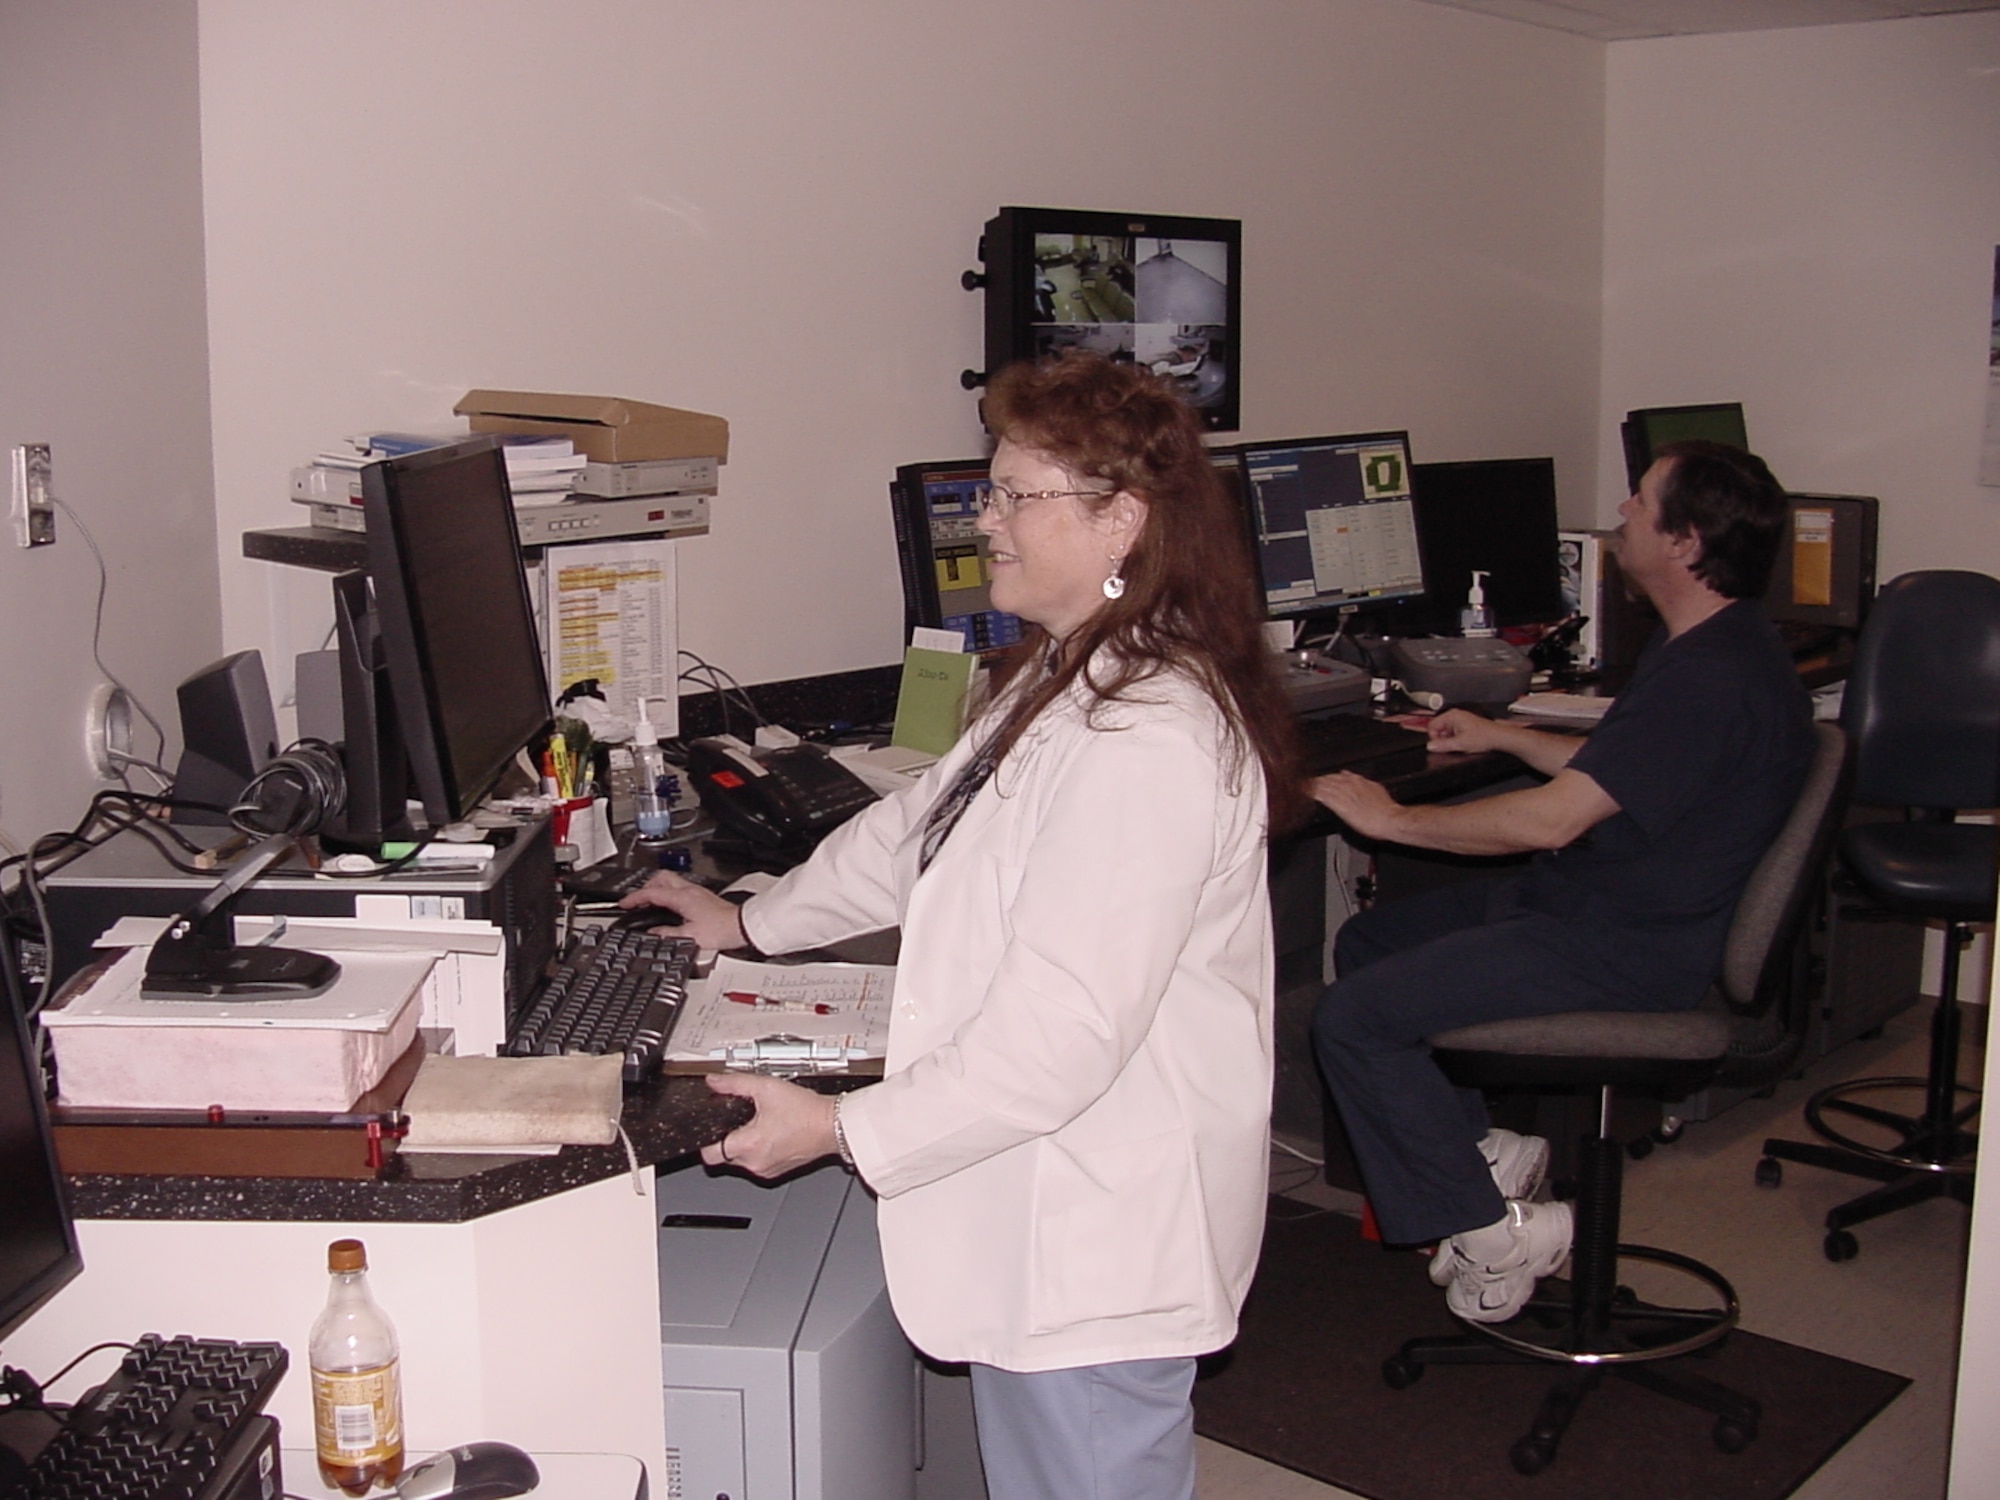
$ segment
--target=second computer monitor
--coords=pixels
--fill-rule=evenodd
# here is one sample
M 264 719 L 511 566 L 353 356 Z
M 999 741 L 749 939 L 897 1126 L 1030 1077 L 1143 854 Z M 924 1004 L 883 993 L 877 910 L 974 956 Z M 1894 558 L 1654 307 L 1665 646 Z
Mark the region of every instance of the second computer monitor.
M 1487 573 L 1483 591 L 1498 627 L 1557 623 L 1566 613 L 1558 548 L 1559 527 L 1554 462 L 1550 457 L 1414 465 L 1413 472 L 1416 519 L 1429 593 L 1432 629 L 1455 630 L 1468 595 L 1473 569 Z
M 1639 409 L 1628 412 L 1620 430 L 1631 492 L 1637 493 L 1639 482 L 1662 446 L 1677 441 L 1706 440 L 1748 449 L 1745 415 L 1741 403 L 1725 402 Z
M 1387 605 L 1423 596 L 1426 584 L 1412 501 L 1408 437 L 1403 431 L 1246 444 L 1236 449 L 1254 553 L 1269 615 L 1277 620 L 1345 608 Z

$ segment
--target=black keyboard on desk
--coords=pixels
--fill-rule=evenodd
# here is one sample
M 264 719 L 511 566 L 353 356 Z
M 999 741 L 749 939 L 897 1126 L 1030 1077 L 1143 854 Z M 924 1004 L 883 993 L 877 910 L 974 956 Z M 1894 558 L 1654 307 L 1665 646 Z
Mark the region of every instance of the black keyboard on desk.
M 262 1445 L 269 1444 L 275 1463 L 275 1423 L 258 1415 L 288 1367 L 288 1352 L 278 1343 L 248 1343 L 148 1334 L 124 1357 L 117 1372 L 70 1409 L 63 1427 L 32 1461 L 24 1495 L 36 1500 L 207 1500 L 210 1496 L 260 1493 L 256 1484 L 235 1483 Z
M 506 1056 L 623 1054 L 623 1081 L 636 1084 L 658 1068 L 684 1003 L 698 948 L 692 939 L 630 926 L 586 930 L 530 1003 L 505 1047 Z
M 1362 714 L 1336 714 L 1297 720 L 1306 775 L 1315 776 L 1350 769 L 1372 773 L 1385 769 L 1423 769 L 1429 740 L 1426 732 Z

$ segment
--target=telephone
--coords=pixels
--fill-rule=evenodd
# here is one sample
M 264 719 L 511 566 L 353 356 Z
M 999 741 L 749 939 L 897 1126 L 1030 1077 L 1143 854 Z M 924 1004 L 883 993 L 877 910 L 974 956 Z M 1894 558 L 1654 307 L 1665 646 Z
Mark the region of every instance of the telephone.
M 814 842 L 876 799 L 876 794 L 859 777 L 816 745 L 804 744 L 773 750 L 756 750 L 730 735 L 694 739 L 688 746 L 688 770 L 702 804 L 720 825 L 755 843 L 775 847 Z

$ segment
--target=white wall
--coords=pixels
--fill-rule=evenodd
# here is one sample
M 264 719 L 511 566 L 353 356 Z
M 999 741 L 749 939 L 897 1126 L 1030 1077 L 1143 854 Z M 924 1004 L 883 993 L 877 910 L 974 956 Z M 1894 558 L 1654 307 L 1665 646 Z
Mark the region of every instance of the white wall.
M 177 734 L 172 685 L 220 653 L 203 296 L 194 0 L 132 5 L 109 0 L 9 0 L 0 11 L 0 250 L 0 448 L 44 440 L 53 446 L 55 493 L 82 517 L 109 562 L 103 659 Z M 94 560 L 69 517 L 58 512 L 56 546 L 17 550 L 10 520 L 0 538 L 0 825 L 14 843 L 75 822 L 94 786 L 83 753 L 85 707 L 100 675 L 89 650 L 98 583 Z
M 1584 487 L 1595 463 L 1603 47 L 1572 37 L 1398 0 L 1105 0 L 1101 3 L 763 0 L 357 1 L 334 5 L 201 0 L 202 110 L 224 635 L 231 644 L 297 650 L 323 628 L 325 582 L 293 573 L 274 620 L 266 565 L 240 560 L 239 531 L 296 522 L 285 473 L 338 434 L 375 426 L 446 425 L 454 398 L 478 386 L 621 395 L 716 412 L 733 424 L 713 535 L 682 547 L 683 642 L 752 682 L 887 663 L 900 654 L 900 599 L 885 488 L 896 463 L 979 452 L 974 405 L 956 376 L 980 360 L 981 299 L 958 288 L 984 220 L 1005 203 L 1241 217 L 1245 221 L 1246 434 L 1263 437 L 1408 425 L 1420 459 L 1555 453 L 1564 479 Z
M 1791 488 L 1876 495 L 1882 500 L 1881 578 L 1920 568 L 1965 567 L 2000 573 L 2000 491 L 1977 484 L 1995 245 L 2000 243 L 2000 16 L 1994 12 L 1787 31 L 1611 44 L 1608 53 L 1603 430 L 1633 406 L 1741 399 L 1754 444 Z M 1623 492 L 1622 467 L 1608 448 L 1599 467 L 1605 505 Z

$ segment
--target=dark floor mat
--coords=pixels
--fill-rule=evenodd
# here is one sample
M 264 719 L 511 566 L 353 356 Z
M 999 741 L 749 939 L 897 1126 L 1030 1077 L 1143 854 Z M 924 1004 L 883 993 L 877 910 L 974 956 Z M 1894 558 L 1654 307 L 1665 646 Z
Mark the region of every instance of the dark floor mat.
M 1360 1238 L 1355 1220 L 1332 1212 L 1301 1218 L 1298 1203 L 1274 1198 L 1260 1266 L 1234 1346 L 1204 1363 L 1193 1394 L 1198 1433 L 1372 1500 L 1602 1500 L 1781 1500 L 1910 1383 L 1899 1375 L 1738 1330 L 1715 1354 L 1692 1361 L 1700 1373 L 1758 1399 L 1764 1411 L 1760 1434 L 1744 1453 L 1727 1456 L 1713 1445 L 1713 1417 L 1620 1380 L 1608 1380 L 1584 1402 L 1551 1467 L 1531 1479 L 1515 1473 L 1508 1456 L 1559 1370 L 1514 1366 L 1431 1367 L 1410 1389 L 1393 1391 L 1382 1378 L 1381 1365 L 1408 1337 L 1459 1332 L 1417 1254 L 1382 1249 Z

